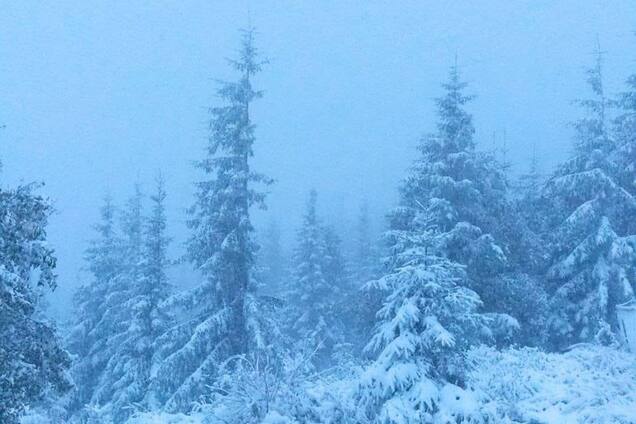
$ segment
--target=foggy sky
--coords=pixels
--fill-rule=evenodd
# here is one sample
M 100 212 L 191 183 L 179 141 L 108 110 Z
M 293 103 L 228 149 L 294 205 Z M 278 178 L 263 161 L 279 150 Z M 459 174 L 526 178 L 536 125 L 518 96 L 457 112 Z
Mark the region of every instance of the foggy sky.
M 54 199 L 57 214 L 51 219 L 50 240 L 59 257 L 60 288 L 53 298 L 57 311 L 67 312 L 69 294 L 81 278 L 82 255 L 106 191 L 122 202 L 138 179 L 148 191 L 158 169 L 167 177 L 169 216 L 176 255 L 185 237 L 184 210 L 192 201 L 192 183 L 199 175 L 190 163 L 202 156 L 207 136 L 208 107 L 216 104 L 216 80 L 233 77 L 224 60 L 238 49 L 238 28 L 248 26 L 248 17 L 258 30 L 257 46 L 271 61 L 254 83 L 266 93 L 255 105 L 253 119 L 257 123 L 254 167 L 277 180 L 268 199 L 269 212 L 256 214 L 258 224 L 276 216 L 288 240 L 297 225 L 309 188 L 316 187 L 324 216 L 336 217 L 342 227 L 353 218 L 362 199 L 366 198 L 377 223 L 396 199 L 396 186 L 412 160 L 418 137 L 434 129 L 434 100 L 456 55 L 462 74 L 477 98 L 469 108 L 474 116 L 480 148 L 491 149 L 494 141 L 501 147 L 505 133 L 514 172 L 524 171 L 535 143 L 544 173 L 567 154 L 572 139 L 568 122 L 579 116 L 571 101 L 587 93 L 583 69 L 590 64 L 597 36 L 606 55 L 606 85 L 610 94 L 619 91 L 625 78 L 636 69 L 636 1 L 610 1 L 334 1 L 27 1 L 3 2 L 0 20 L 0 123 L 7 125 L 0 133 L 0 158 L 3 163 L 2 184 L 44 180 L 43 193 Z

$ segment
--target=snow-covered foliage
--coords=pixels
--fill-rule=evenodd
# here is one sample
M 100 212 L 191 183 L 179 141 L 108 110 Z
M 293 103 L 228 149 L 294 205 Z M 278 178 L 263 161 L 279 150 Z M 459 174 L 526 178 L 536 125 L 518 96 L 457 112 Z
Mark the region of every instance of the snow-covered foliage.
M 312 357 L 317 351 L 289 354 L 273 357 L 263 352 L 232 357 L 222 363 L 219 370 L 220 378 L 206 388 L 207 393 L 189 415 L 173 414 L 141 413 L 130 419 L 128 423 L 165 422 L 187 422 L 213 424 L 258 424 L 343 423 L 354 422 L 355 408 L 354 395 L 357 373 L 350 367 L 334 368 L 326 374 L 316 372 L 312 362 Z
M 115 209 L 111 199 L 107 197 L 101 209 L 101 222 L 95 228 L 98 235 L 86 252 L 86 259 L 93 280 L 76 290 L 74 298 L 75 308 L 75 321 L 68 338 L 67 345 L 74 358 L 72 373 L 76 387 L 70 397 L 68 409 L 71 414 L 84 416 L 89 413 L 85 407 L 93 401 L 93 397 L 98 387 L 98 383 L 109 358 L 106 354 L 108 341 L 113 332 L 113 326 L 117 324 L 108 307 L 112 298 L 110 285 L 122 274 L 121 241 L 116 234 Z
M 473 129 L 470 116 L 462 108 L 470 98 L 461 94 L 464 84 L 460 82 L 457 69 L 453 67 L 444 97 L 438 99 L 439 115 L 438 133 L 427 138 L 420 148 L 422 156 L 415 164 L 401 190 L 401 205 L 390 216 L 390 230 L 387 234 L 389 253 L 384 276 L 368 286 L 386 292 L 384 303 L 377 315 L 378 321 L 376 332 L 367 347 L 368 351 L 377 352 L 377 356 L 361 376 L 359 399 L 366 418 L 375 422 L 390 424 L 434 422 L 446 413 L 438 408 L 439 398 L 445 396 L 449 383 L 463 384 L 463 352 L 474 343 L 493 339 L 493 329 L 514 329 L 518 323 L 509 316 L 481 313 L 482 303 L 478 295 L 471 287 L 482 289 L 483 276 L 500 271 L 507 258 L 491 235 L 483 232 L 476 224 L 488 224 L 488 208 L 495 207 L 486 200 L 499 188 L 505 189 L 504 181 L 497 182 L 498 174 L 474 152 Z
M 160 307 L 170 293 L 166 276 L 168 239 L 165 235 L 166 220 L 164 202 L 166 196 L 161 179 L 155 193 L 151 198 L 153 205 L 150 218 L 146 219 L 143 215 L 141 190 L 137 185 L 121 216 L 121 234 L 116 233 L 114 208 L 109 198 L 102 210 L 102 222 L 97 228 L 100 236 L 86 254 L 94 279 L 79 291 L 76 297 L 78 320 L 71 334 L 69 345 L 78 358 L 73 368 L 73 373 L 77 387 L 69 402 L 69 410 L 76 421 L 94 420 L 121 423 L 137 410 L 144 410 L 152 398 L 146 399 L 150 379 L 156 339 L 169 326 L 170 318 Z
M 588 110 L 588 115 L 575 123 L 577 134 L 573 156 L 560 167 L 545 185 L 542 194 L 546 204 L 545 212 L 548 224 L 546 234 L 552 260 L 547 275 L 552 299 L 550 325 L 553 346 L 560 348 L 579 341 L 589 341 L 600 338 L 610 342 L 614 337 L 606 328 L 616 329 L 614 306 L 632 297 L 634 293 L 633 276 L 634 254 L 629 237 L 636 211 L 636 198 L 621 183 L 618 164 L 614 160 L 617 142 L 607 128 L 607 110 L 609 103 L 603 90 L 601 56 L 598 52 L 595 65 L 587 74 L 594 97 L 579 103 Z
M 378 313 L 379 324 L 376 332 L 368 346 L 368 350 L 379 352 L 377 358 L 365 371 L 361 377 L 359 398 L 367 419 L 387 424 L 432 422 L 438 411 L 437 404 L 440 391 L 446 381 L 463 382 L 463 351 L 471 344 L 489 336 L 488 318 L 477 311 L 481 304 L 477 294 L 465 286 L 466 276 L 463 267 L 435 254 L 434 235 L 427 231 L 419 234 L 394 232 L 389 235 L 394 239 L 392 271 L 373 284 L 388 293 L 384 305 Z
M 395 229 L 405 229 L 424 219 L 427 226 L 434 226 L 439 231 L 440 253 L 445 257 L 466 267 L 468 285 L 482 297 L 489 285 L 497 283 L 507 264 L 507 257 L 502 240 L 495 239 L 501 234 L 501 222 L 505 214 L 507 183 L 500 166 L 490 154 L 476 151 L 472 118 L 465 108 L 472 98 L 464 93 L 466 84 L 460 80 L 458 68 L 454 66 L 451 70 L 448 82 L 443 85 L 444 93 L 437 101 L 438 124 L 436 132 L 425 137 L 418 147 L 421 155 L 414 163 L 401 188 L 401 207 L 392 214 L 390 228 Z M 485 311 L 498 312 L 488 298 L 484 305 Z
M 37 300 L 37 287 L 52 289 L 56 286 L 55 266 L 56 258 L 53 251 L 46 243 L 46 225 L 52 209 L 48 201 L 33 192 L 37 187 L 31 184 L 10 190 L 0 189 L 0 422 L 8 424 L 16 423 L 25 408 L 43 399 L 49 392 L 62 393 L 71 388 L 66 372 L 70 364 L 69 356 L 61 347 L 55 328 L 49 322 L 39 319 L 36 315 Z

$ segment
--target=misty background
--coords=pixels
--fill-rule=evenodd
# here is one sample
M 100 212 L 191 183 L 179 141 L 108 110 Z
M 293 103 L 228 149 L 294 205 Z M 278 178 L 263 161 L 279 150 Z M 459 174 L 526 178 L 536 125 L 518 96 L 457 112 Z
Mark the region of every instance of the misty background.
M 480 149 L 507 148 L 512 175 L 526 171 L 535 143 L 543 173 L 567 155 L 572 132 L 567 123 L 579 115 L 572 100 L 587 92 L 584 68 L 590 65 L 597 37 L 605 54 L 605 81 L 609 96 L 618 91 L 636 56 L 636 2 L 625 0 L 611 2 L 611 8 L 601 1 L 404 1 L 396 2 L 288 1 L 67 1 L 47 3 L 39 1 L 3 2 L 0 17 L 0 123 L 7 125 L 0 132 L 1 181 L 5 183 L 47 181 L 41 192 L 53 199 L 57 212 L 51 219 L 50 240 L 58 255 L 59 286 L 52 308 L 59 316 L 68 313 L 71 293 L 82 280 L 83 255 L 104 194 L 109 193 L 121 204 L 138 180 L 148 192 L 159 169 L 167 178 L 169 232 L 174 238 L 173 257 L 179 257 L 186 236 L 184 209 L 192 203 L 193 183 L 200 176 L 190 163 L 202 157 L 207 137 L 208 107 L 216 104 L 216 81 L 230 76 L 224 58 L 237 47 L 238 29 L 254 23 L 258 31 L 257 45 L 270 62 L 254 83 L 266 93 L 256 104 L 252 120 L 257 123 L 254 168 L 276 179 L 267 201 L 268 211 L 255 214 L 255 222 L 260 229 L 276 218 L 289 248 L 310 188 L 318 189 L 320 213 L 342 230 L 352 225 L 361 203 L 366 200 L 379 233 L 385 212 L 397 201 L 396 185 L 410 165 L 419 136 L 434 129 L 434 102 L 455 58 L 476 99 L 472 106 Z

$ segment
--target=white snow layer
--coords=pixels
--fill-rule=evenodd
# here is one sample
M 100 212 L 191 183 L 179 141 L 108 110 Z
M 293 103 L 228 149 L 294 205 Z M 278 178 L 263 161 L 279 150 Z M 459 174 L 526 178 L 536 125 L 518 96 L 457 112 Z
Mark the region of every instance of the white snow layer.
M 510 349 L 501 351 L 488 347 L 480 347 L 468 352 L 468 360 L 472 366 L 467 379 L 468 391 L 452 385 L 441 387 L 439 399 L 439 409 L 445 413 L 437 418 L 445 423 L 455 423 L 457 417 L 472 417 L 483 415 L 485 421 L 505 424 L 520 423 L 551 424 L 636 424 L 636 355 L 609 348 L 584 344 L 576 347 L 566 353 L 546 353 L 534 348 Z M 129 419 L 128 424 L 220 424 L 207 413 L 196 413 L 191 415 L 158 413 L 146 413 Z M 350 397 L 356 381 L 333 381 L 324 387 L 309 388 L 310 395 L 317 400 L 324 398 L 325 415 L 329 415 L 330 405 L 325 393 L 329 393 L 331 397 Z M 271 411 L 260 424 L 296 424 L 300 422 L 285 415 L 285 411 Z M 23 424 L 49 424 L 49 419 L 32 414 L 23 420 Z

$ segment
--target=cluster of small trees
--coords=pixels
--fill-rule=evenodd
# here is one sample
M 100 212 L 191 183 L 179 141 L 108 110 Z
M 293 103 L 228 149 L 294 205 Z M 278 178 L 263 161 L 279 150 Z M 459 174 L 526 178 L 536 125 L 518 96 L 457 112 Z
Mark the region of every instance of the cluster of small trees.
M 67 346 L 73 357 L 72 375 L 75 386 L 65 401 L 69 421 L 123 423 L 137 411 L 189 412 L 205 403 L 218 403 L 232 422 L 259 422 L 270 412 L 276 396 L 285 396 L 289 411 L 277 411 L 302 422 L 317 421 L 314 404 L 303 397 L 299 376 L 342 365 L 344 356 L 362 366 L 353 397 L 356 407 L 355 423 L 432 423 L 439 410 L 440 392 L 445 384 L 464 386 L 467 367 L 464 354 L 471 346 L 484 343 L 500 346 L 515 344 L 559 350 L 579 341 L 618 346 L 615 306 L 633 297 L 636 277 L 636 75 L 628 80 L 627 91 L 610 100 L 603 91 L 601 54 L 587 75 L 593 96 L 580 102 L 587 114 L 575 123 L 576 138 L 572 155 L 547 178 L 540 175 L 535 157 L 529 173 L 512 183 L 495 152 L 478 151 L 468 105 L 471 99 L 455 65 L 437 101 L 437 129 L 420 140 L 418 156 L 400 187 L 400 205 L 390 212 L 383 244 L 377 247 L 370 232 L 368 211 L 362 207 L 353 254 L 343 255 L 339 234 L 318 216 L 316 191 L 311 191 L 291 260 L 287 261 L 280 248 L 278 228 L 269 229 L 264 250 L 259 252 L 249 214 L 252 206 L 264 206 L 265 194 L 256 188 L 272 181 L 249 167 L 255 135 L 249 107 L 262 93 L 252 87 L 252 78 L 261 68 L 251 29 L 245 32 L 239 58 L 231 63 L 239 75 L 236 82 L 223 83 L 217 91 L 224 105 L 212 108 L 207 156 L 196 165 L 203 172 L 187 222 L 191 232 L 186 256 L 201 276 L 199 285 L 185 292 L 172 291 L 166 276 L 168 262 L 163 180 L 159 179 L 149 215 L 145 215 L 140 187 L 119 213 L 108 198 L 102 208 L 98 234 L 85 255 L 93 278 L 75 294 L 76 316 Z M 0 418 L 7 422 L 19 416 L 21 406 L 41 396 L 49 387 L 68 388 L 62 372 L 70 362 L 49 327 L 34 319 L 36 298 L 30 283 L 31 270 L 38 269 L 40 284 L 54 285 L 52 252 L 42 244 L 49 205 L 25 187 L 1 194 L 0 281 L 0 396 L 11 398 L 0 406 Z M 20 355 L 38 355 L 40 367 L 28 367 L 10 351 L 16 331 L 32 346 Z M 18 374 L 33 391 L 13 390 L 16 380 Z M 242 396 L 251 398 L 248 405 L 227 413 L 229 405 L 241 404 Z
M 67 400 L 67 409 L 82 420 L 88 420 L 92 417 L 108 417 L 114 422 L 123 422 L 148 397 L 148 393 L 157 338 L 167 330 L 170 322 L 169 312 L 161 307 L 170 294 L 166 271 L 168 265 L 167 250 L 169 239 L 165 234 L 166 220 L 164 201 L 166 197 L 163 180 L 158 177 L 156 191 L 150 198 L 152 206 L 149 217 L 143 216 L 142 193 L 138 185 L 119 217 L 111 198 L 106 198 L 101 210 L 101 223 L 95 227 L 98 235 L 85 254 L 93 280 L 79 289 L 74 298 L 76 309 L 75 322 L 68 337 L 67 345 L 74 358 L 72 374 L 76 386 Z

